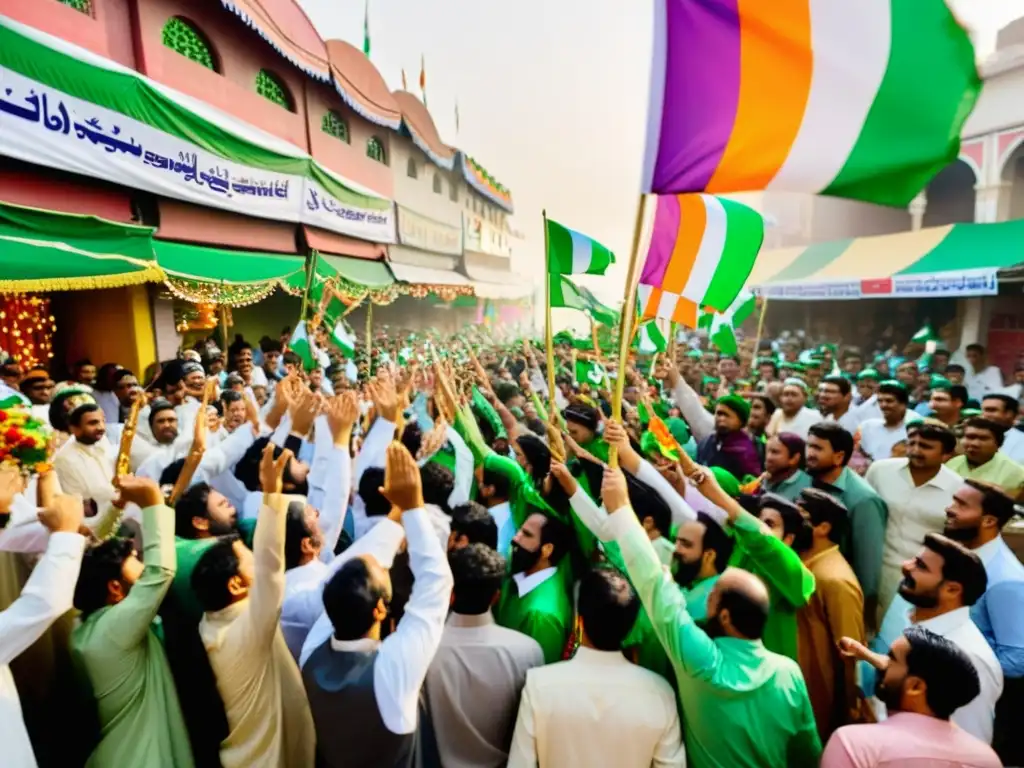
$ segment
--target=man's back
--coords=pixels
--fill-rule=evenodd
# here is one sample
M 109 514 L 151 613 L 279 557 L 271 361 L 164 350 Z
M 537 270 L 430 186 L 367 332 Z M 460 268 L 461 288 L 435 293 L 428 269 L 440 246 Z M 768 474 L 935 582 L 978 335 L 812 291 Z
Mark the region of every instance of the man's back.
M 428 672 L 426 682 L 427 696 L 443 764 L 448 768 L 497 768 L 506 764 L 521 694 L 528 670 L 543 664 L 543 651 L 535 640 L 519 632 L 496 625 L 489 611 L 481 616 L 452 615 L 446 624 L 438 651 Z
M 581 646 L 573 660 L 534 669 L 528 672 L 508 766 L 538 765 L 542 768 L 561 768 L 565 766 L 614 766 L 620 768 L 686 765 L 685 752 L 680 742 L 680 727 L 672 690 L 666 681 L 654 673 L 631 664 L 618 652 L 602 652 Z
M 914 713 L 899 712 L 879 724 L 847 726 L 838 730 L 829 741 L 821 762 L 822 768 L 871 768 L 875 767 L 902 768 L 993 768 L 1003 765 L 990 747 L 950 722 Z

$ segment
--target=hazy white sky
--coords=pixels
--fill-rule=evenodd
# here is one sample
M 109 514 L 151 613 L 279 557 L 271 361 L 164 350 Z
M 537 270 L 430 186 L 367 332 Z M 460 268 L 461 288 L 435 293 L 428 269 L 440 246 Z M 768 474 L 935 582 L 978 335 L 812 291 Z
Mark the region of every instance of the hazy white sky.
M 401 87 L 401 71 L 404 66 L 410 89 L 417 93 L 421 54 L 425 55 L 428 105 L 444 141 L 469 151 L 492 175 L 511 189 L 516 207 L 515 226 L 528 237 L 513 256 L 516 269 L 535 274 L 544 256 L 540 211 L 605 243 L 624 258 L 606 277 L 586 281 L 607 301 L 620 296 L 638 195 L 649 72 L 652 0 L 487 0 L 370 0 L 371 58 L 392 89 Z M 1024 0 L 949 0 L 968 27 L 975 31 L 980 55 L 992 50 L 996 30 L 1024 13 Z M 356 0 L 299 0 L 324 38 L 338 38 L 362 45 L 364 5 Z M 458 101 L 462 131 L 455 133 L 454 105 Z

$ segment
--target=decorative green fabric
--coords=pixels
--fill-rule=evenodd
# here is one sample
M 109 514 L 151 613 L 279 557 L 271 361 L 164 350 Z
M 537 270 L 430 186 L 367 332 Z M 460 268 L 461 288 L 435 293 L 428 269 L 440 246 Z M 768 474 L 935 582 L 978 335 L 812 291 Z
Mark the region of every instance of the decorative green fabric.
M 348 282 L 371 289 L 386 288 L 395 282 L 394 277 L 384 262 L 322 253 L 318 253 L 318 262 L 317 271 L 330 277 L 339 275 Z
M 199 32 L 184 20 L 178 17 L 173 17 L 165 24 L 162 31 L 162 41 L 165 46 L 208 69 L 215 70 L 213 55 L 210 48 Z
M 230 250 L 171 242 L 155 239 L 153 245 L 158 263 L 170 276 L 210 282 L 251 283 L 284 280 L 297 276 L 304 280 L 305 261 L 301 256 Z

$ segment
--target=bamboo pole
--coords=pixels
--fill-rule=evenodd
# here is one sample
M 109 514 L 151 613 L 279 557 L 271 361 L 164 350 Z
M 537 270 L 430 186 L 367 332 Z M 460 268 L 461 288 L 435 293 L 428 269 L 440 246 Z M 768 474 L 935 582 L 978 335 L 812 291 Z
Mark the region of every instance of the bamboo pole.
M 768 297 L 764 296 L 762 300 L 758 322 L 753 353 L 753 365 L 756 366 L 756 362 L 759 354 L 759 344 L 762 336 L 766 311 L 768 303 Z
M 597 360 L 604 367 L 604 362 L 599 343 L 597 324 L 591 319 L 591 332 L 592 342 Z
M 546 356 L 548 391 L 549 409 L 553 412 L 557 411 L 555 400 L 555 371 L 553 339 L 551 295 L 551 279 L 549 259 L 549 245 L 546 209 L 542 213 L 544 232 L 545 274 L 545 334 Z
M 625 381 L 625 370 L 633 335 L 639 324 L 634 322 L 636 298 L 636 285 L 638 281 L 640 261 L 639 253 L 647 196 L 641 195 L 635 219 L 630 259 L 628 265 L 623 306 L 621 311 L 620 326 L 620 340 L 617 371 L 612 403 L 612 420 L 621 421 L 622 398 Z M 613 468 L 618 468 L 618 457 L 616 448 L 611 446 L 609 452 L 609 465 Z
M 373 360 L 372 355 L 373 350 L 372 343 L 372 325 L 373 301 L 367 302 L 367 311 L 365 327 L 365 340 L 367 356 L 367 376 L 372 376 L 372 364 Z

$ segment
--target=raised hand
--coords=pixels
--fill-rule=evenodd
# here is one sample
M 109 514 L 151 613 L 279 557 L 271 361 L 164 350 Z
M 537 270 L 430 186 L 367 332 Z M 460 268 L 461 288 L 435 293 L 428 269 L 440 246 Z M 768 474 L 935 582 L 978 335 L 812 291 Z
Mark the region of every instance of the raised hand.
M 358 399 L 354 391 L 349 390 L 335 397 L 327 402 L 324 409 L 335 445 L 347 447 L 353 426 L 359 414 Z
M 119 491 L 119 500 L 121 504 L 133 503 L 143 509 L 149 507 L 161 505 L 164 503 L 164 498 L 156 481 L 148 478 L 142 478 L 129 474 L 115 478 L 114 483 Z
M 420 470 L 407 448 L 399 442 L 395 441 L 390 444 L 387 450 L 384 487 L 380 488 L 381 494 L 396 508 L 403 512 L 424 507 Z
M 278 458 L 274 460 L 274 445 L 268 442 L 263 452 L 260 462 L 259 473 L 260 482 L 264 495 L 279 494 L 283 491 L 283 477 L 287 466 L 293 455 L 289 449 L 284 449 Z
M 556 461 L 552 461 L 550 469 L 551 474 L 561 487 L 568 497 L 572 497 L 576 492 L 578 488 L 578 483 L 567 467 L 563 463 Z
M 47 507 L 39 511 L 38 518 L 41 524 L 53 533 L 59 532 L 74 533 L 78 532 L 84 520 L 84 507 L 81 497 L 69 495 L 56 495 Z
M 5 514 L 9 513 L 11 505 L 15 496 L 23 491 L 25 487 L 25 482 L 18 468 L 12 465 L 0 465 L 0 514 Z
M 443 415 L 435 421 L 434 427 L 423 437 L 416 459 L 420 459 L 434 455 L 444 444 L 447 440 L 447 433 L 448 425 Z
M 294 400 L 290 409 L 291 421 L 291 433 L 304 437 L 308 435 L 316 416 L 320 413 L 322 402 L 321 396 L 306 389 L 298 398 Z
M 625 476 L 621 469 L 606 467 L 604 471 L 601 493 L 601 497 L 606 509 L 612 512 L 630 504 Z
M 398 414 L 398 398 L 395 384 L 390 374 L 385 371 L 381 371 L 374 380 L 369 383 L 367 388 L 378 415 L 388 421 L 396 423 Z

